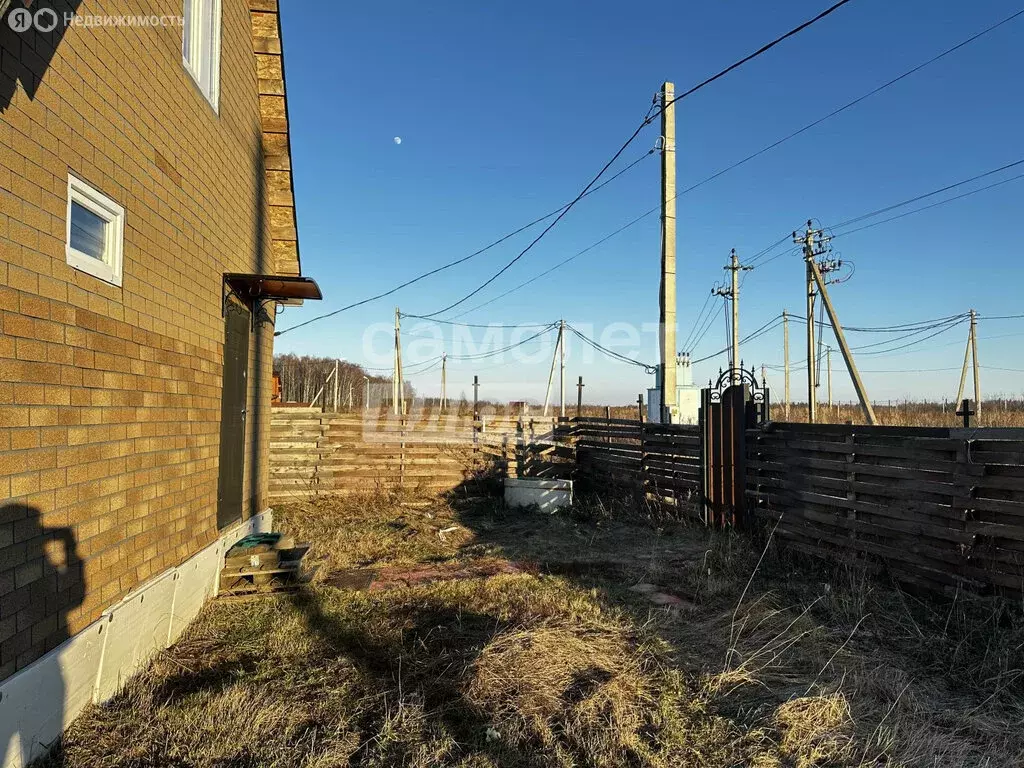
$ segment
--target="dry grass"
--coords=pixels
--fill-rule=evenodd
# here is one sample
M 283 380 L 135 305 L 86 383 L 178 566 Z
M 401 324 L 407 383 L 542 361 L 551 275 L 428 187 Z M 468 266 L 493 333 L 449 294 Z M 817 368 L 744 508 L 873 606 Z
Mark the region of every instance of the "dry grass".
M 497 557 L 537 563 L 536 572 L 437 582 L 370 593 L 345 592 L 322 584 L 297 597 L 210 605 L 177 645 L 162 654 L 107 705 L 90 709 L 74 723 L 51 766 L 462 766 L 749 766 L 775 768 L 973 766 L 991 768 L 1024 764 L 1023 625 L 1017 610 L 961 595 L 946 602 L 916 598 L 854 571 L 794 564 L 767 542 L 659 521 L 657 527 L 621 516 L 627 506 L 585 503 L 565 515 L 506 510 L 490 501 L 411 503 L 407 498 L 365 498 L 278 510 L 280 518 L 296 536 L 312 539 L 324 572 L 350 566 L 473 561 Z M 627 588 L 638 581 L 653 581 L 688 599 L 684 610 L 664 610 Z
M 963 425 L 962 417 L 956 416 L 959 404 L 934 402 L 885 401 L 872 403 L 879 424 L 887 426 L 958 427 Z M 976 426 L 997 427 L 1024 427 L 1024 402 L 1018 400 L 999 399 L 983 403 L 981 418 L 975 418 L 971 423 Z M 823 423 L 844 424 L 848 422 L 859 424 L 867 423 L 858 404 L 838 404 L 831 406 L 819 402 L 818 411 L 818 422 Z M 773 420 L 800 423 L 807 422 L 806 402 L 790 404 L 790 416 L 786 417 L 784 404 L 772 403 L 771 414 Z

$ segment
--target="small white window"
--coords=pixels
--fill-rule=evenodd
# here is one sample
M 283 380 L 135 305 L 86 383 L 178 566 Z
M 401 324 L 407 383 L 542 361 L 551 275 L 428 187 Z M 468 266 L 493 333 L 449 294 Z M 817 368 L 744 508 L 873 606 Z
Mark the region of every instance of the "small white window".
M 182 52 L 184 64 L 215 111 L 218 109 L 219 95 L 221 16 L 220 0 L 184 0 L 184 19 Z
M 69 265 L 114 285 L 121 286 L 122 280 L 124 224 L 124 208 L 74 176 L 68 175 L 68 199 L 66 233 L 66 260 Z

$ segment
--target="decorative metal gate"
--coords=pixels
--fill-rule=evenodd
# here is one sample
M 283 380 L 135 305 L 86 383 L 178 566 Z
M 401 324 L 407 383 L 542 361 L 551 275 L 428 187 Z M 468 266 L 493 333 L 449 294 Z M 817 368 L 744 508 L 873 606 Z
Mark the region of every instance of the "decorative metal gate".
M 744 527 L 747 523 L 745 496 L 746 430 L 761 426 L 768 421 L 769 407 L 769 390 L 764 382 L 759 384 L 753 369 L 731 368 L 719 374 L 717 383 L 703 390 L 699 417 L 702 441 L 701 461 L 702 467 L 702 494 L 705 523 L 716 527 Z

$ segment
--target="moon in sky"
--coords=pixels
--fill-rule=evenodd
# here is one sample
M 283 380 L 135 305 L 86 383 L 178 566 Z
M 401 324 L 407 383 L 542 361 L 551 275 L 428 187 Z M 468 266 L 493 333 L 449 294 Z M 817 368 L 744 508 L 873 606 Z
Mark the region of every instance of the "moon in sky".
M 402 139 L 400 136 L 396 136 L 392 139 L 396 145 L 400 145 L 402 143 Z

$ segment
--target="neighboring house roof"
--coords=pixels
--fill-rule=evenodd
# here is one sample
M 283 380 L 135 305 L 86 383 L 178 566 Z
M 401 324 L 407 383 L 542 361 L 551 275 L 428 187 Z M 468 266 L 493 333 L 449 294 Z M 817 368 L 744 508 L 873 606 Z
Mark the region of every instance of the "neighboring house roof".
M 265 189 L 271 233 L 272 254 L 276 273 L 284 275 L 301 275 L 288 123 L 288 118 L 280 20 L 277 0 L 249 0 L 254 50 L 256 57 L 262 128 L 262 140 L 265 175 Z

